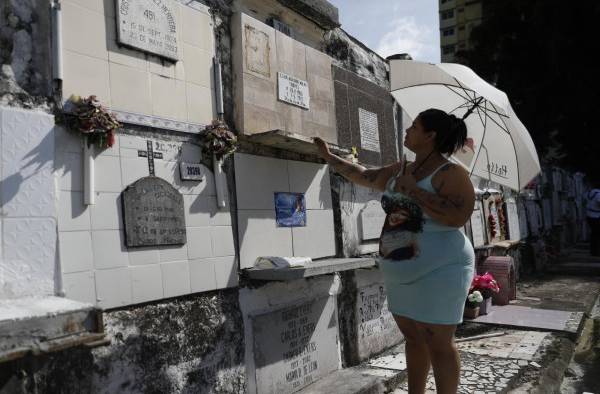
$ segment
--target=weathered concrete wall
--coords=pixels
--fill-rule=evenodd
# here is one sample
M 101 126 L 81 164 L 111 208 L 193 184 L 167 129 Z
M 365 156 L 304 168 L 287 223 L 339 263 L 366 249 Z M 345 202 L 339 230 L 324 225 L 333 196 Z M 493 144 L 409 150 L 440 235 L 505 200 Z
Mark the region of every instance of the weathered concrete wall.
M 51 56 L 50 51 L 51 23 L 49 2 L 32 0 L 0 0 L 0 105 L 22 107 L 26 108 L 50 106 L 51 84 Z
M 92 349 L 78 348 L 35 358 L 28 358 L 2 365 L 0 369 L 0 393 L 237 393 L 245 393 L 243 324 L 239 306 L 237 289 L 207 293 L 106 313 L 104 317 L 105 328 L 112 342 L 109 346 Z

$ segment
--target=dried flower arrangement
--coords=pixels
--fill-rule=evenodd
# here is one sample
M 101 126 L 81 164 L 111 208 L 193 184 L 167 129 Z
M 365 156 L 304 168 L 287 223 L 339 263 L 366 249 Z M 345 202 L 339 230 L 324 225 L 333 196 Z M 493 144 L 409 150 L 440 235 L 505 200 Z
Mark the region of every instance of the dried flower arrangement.
M 212 124 L 206 127 L 204 131 L 202 148 L 204 153 L 208 155 L 214 155 L 218 161 L 227 156 L 235 151 L 237 147 L 237 137 L 232 133 L 224 122 L 215 119 Z

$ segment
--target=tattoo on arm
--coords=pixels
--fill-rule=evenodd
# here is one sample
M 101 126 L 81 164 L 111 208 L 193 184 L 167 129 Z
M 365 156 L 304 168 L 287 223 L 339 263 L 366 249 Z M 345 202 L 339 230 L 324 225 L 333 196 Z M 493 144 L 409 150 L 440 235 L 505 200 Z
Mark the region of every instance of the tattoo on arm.
M 443 214 L 447 213 L 448 209 L 462 210 L 465 205 L 465 201 L 464 197 L 455 195 L 453 196 L 441 196 L 416 187 L 408 193 L 409 197 L 413 198 L 419 204 L 437 214 Z

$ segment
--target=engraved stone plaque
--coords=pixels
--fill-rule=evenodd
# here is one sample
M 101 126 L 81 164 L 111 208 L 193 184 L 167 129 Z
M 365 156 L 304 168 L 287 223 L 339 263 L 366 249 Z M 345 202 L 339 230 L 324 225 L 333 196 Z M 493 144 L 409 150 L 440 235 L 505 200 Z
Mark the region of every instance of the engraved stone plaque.
M 149 176 L 140 179 L 128 186 L 122 195 L 123 212 L 126 241 L 126 245 L 130 247 L 186 244 L 186 233 L 183 198 L 180 192 L 165 180 L 154 176 Z
M 265 77 L 269 78 L 271 74 L 271 67 L 269 59 L 270 53 L 270 49 L 269 36 L 265 32 L 258 30 L 254 27 L 249 25 L 245 25 L 244 33 L 245 35 L 245 46 L 244 51 L 246 59 L 246 68 L 250 71 L 257 73 Z
M 254 353 L 256 368 L 256 375 L 257 393 L 292 393 L 337 369 L 339 362 L 339 354 L 337 333 L 338 329 L 336 311 L 334 305 L 335 297 L 324 297 L 319 299 L 253 317 L 252 322 L 254 334 Z
M 176 61 L 180 58 L 178 56 L 176 4 L 173 0 L 117 0 L 117 10 L 118 42 L 125 45 L 161 56 Z
M 368 358 L 371 354 L 378 353 L 389 347 L 389 344 L 397 342 L 398 330 L 392 314 L 388 309 L 386 291 L 383 283 L 361 288 L 357 298 L 356 308 L 357 324 L 358 347 L 359 357 L 362 359 Z
M 307 109 L 309 109 L 310 100 L 308 83 L 307 82 L 293 77 L 284 73 L 278 72 L 278 99 L 285 102 Z
M 474 209 L 470 220 L 471 224 L 472 240 L 474 248 L 485 245 L 485 239 L 484 230 L 485 232 L 484 218 L 481 201 L 476 201 Z
M 377 114 L 363 109 L 364 108 L 359 108 L 359 119 L 361 143 L 361 148 L 367 150 L 376 152 L 380 152 L 379 132 L 378 119 Z

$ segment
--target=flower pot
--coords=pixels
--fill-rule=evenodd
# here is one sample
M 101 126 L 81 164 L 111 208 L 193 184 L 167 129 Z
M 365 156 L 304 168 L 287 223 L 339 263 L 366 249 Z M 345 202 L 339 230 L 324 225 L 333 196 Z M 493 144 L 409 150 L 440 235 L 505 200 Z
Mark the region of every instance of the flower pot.
M 477 317 L 479 314 L 480 307 L 474 307 L 474 308 L 466 306 L 464 310 L 463 316 L 467 318 L 473 319 Z
M 480 305 L 479 310 L 479 314 L 482 315 L 486 315 L 490 313 L 491 312 L 492 304 L 492 297 L 486 297 L 488 298 L 484 298 L 483 302 Z

